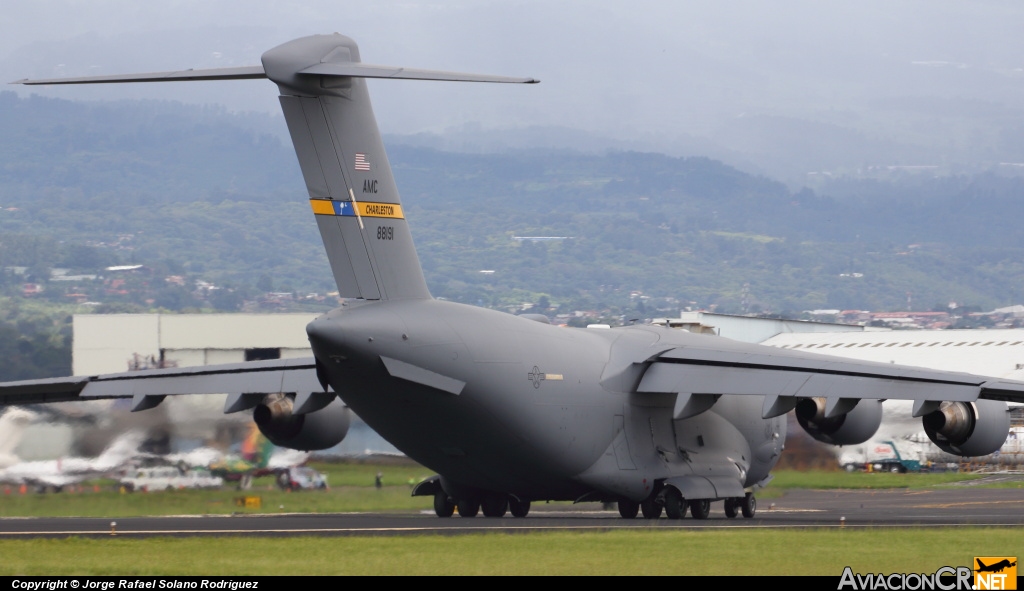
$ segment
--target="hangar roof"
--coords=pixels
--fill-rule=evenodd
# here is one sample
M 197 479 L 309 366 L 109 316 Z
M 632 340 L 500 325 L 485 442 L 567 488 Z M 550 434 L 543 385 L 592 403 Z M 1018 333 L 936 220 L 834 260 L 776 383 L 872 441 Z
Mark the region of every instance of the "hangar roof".
M 762 342 L 766 345 L 859 359 L 961 371 L 977 374 L 1020 379 L 1024 378 L 1024 329 L 989 329 L 985 330 L 900 330 L 880 332 L 806 333 L 779 334 Z

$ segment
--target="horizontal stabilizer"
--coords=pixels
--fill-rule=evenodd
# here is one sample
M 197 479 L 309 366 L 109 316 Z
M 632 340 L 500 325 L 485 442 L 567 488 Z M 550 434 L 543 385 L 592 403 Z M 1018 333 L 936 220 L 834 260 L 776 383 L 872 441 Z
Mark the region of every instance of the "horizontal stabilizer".
M 473 74 L 355 63 L 320 63 L 302 70 L 298 74 L 362 78 L 452 81 L 533 84 L 540 81 L 532 78 Z M 194 81 L 258 79 L 267 79 L 263 66 L 248 66 L 229 68 L 201 69 L 133 74 L 41 79 L 26 79 L 15 81 L 10 84 L 35 85 L 58 85 L 83 84 Z
M 76 77 L 37 80 L 25 79 L 12 82 L 10 84 L 37 85 L 86 84 L 115 83 L 191 81 L 222 80 L 266 79 L 263 66 L 248 66 L 244 67 L 205 69 L 191 69 L 178 71 L 143 73 L 137 74 Z
M 461 73 L 375 65 L 356 62 L 327 62 L 314 65 L 297 72 L 301 74 L 311 74 L 328 76 L 393 79 L 481 82 L 502 83 L 519 83 L 534 84 L 540 81 L 532 78 L 527 78 Z

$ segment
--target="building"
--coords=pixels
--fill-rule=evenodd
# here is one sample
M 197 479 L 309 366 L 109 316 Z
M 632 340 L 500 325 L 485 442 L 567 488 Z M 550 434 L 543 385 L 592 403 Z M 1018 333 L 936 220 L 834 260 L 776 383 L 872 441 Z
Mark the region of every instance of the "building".
M 289 314 L 98 314 L 74 315 L 73 320 L 72 370 L 74 375 L 122 372 L 131 369 L 166 366 L 187 367 L 268 359 L 308 357 L 312 355 L 304 327 L 319 314 Z
M 91 375 L 163 367 L 187 367 L 268 359 L 312 357 L 305 326 L 320 314 L 312 313 L 284 313 L 277 314 L 88 314 L 73 316 L 72 370 L 74 375 Z M 114 432 L 134 428 L 165 432 L 174 447 L 189 447 L 212 440 L 231 441 L 245 433 L 252 413 L 223 414 L 224 396 L 170 396 L 156 409 L 129 414 L 123 400 L 67 403 L 72 415 L 96 415 L 99 424 L 70 427 L 66 425 L 40 424 L 28 429 L 17 453 L 24 459 L 53 458 L 68 454 L 76 444 L 78 455 L 96 453 Z M 359 420 L 354 420 L 344 441 L 331 451 L 338 454 L 397 453 L 396 449 Z

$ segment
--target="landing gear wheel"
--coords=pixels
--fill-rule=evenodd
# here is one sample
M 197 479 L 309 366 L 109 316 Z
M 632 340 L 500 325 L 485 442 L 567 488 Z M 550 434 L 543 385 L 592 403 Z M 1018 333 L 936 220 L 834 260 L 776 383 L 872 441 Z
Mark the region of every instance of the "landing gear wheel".
M 680 492 L 674 488 L 668 488 L 664 495 L 663 501 L 666 516 L 670 519 L 676 520 L 684 518 L 687 506 L 685 501 L 682 497 Z
M 485 517 L 490 517 L 499 518 L 504 516 L 508 510 L 509 505 L 507 496 L 502 494 L 489 494 L 484 496 L 481 502 L 481 508 Z
M 752 493 L 748 493 L 741 502 L 740 506 L 742 513 L 745 518 L 753 518 L 756 512 L 756 500 Z
M 456 506 L 457 511 L 460 517 L 476 517 L 480 509 L 480 502 L 476 500 L 459 500 Z
M 707 519 L 710 513 L 710 500 L 704 499 L 697 499 L 689 502 L 691 514 L 695 519 Z
M 736 499 L 728 498 L 730 499 L 725 499 L 724 504 L 725 514 L 727 518 L 733 518 L 737 517 L 740 502 Z
M 649 498 L 641 502 L 640 508 L 644 518 L 649 519 L 659 519 L 663 510 L 663 506 L 652 498 Z
M 627 519 L 633 519 L 638 515 L 640 508 L 640 504 L 636 502 L 627 499 L 618 501 L 618 510 L 621 517 Z
M 508 501 L 510 514 L 514 517 L 522 518 L 528 515 L 530 508 L 530 501 L 521 501 L 514 498 L 510 497 Z
M 434 494 L 434 509 L 437 516 L 443 518 L 447 518 L 453 515 L 455 508 L 455 504 L 444 491 L 440 490 Z

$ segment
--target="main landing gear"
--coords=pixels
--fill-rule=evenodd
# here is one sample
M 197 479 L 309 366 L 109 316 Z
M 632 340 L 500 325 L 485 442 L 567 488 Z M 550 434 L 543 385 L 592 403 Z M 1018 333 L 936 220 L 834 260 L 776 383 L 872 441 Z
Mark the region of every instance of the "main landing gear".
M 650 497 L 639 504 L 644 518 L 649 519 L 659 519 L 663 510 L 663 505 L 657 498 Z
M 528 515 L 530 508 L 530 501 L 522 501 L 513 497 L 509 497 L 508 503 L 509 505 L 509 510 L 513 517 L 523 518 Z
M 756 499 L 752 493 L 747 493 L 745 497 L 739 498 L 725 499 L 725 515 L 729 518 L 735 518 L 740 511 L 745 518 L 753 518 L 756 512 Z
M 455 510 L 456 505 L 448 496 L 447 494 L 440 490 L 438 490 L 434 496 L 434 509 L 437 516 L 445 518 L 452 516 Z
M 482 512 L 485 517 L 501 518 L 509 512 L 514 517 L 521 518 L 527 516 L 531 506 L 530 501 L 521 500 L 513 496 L 497 493 L 484 493 L 477 497 L 472 498 L 455 500 L 449 497 L 444 491 L 439 489 L 434 494 L 434 509 L 437 516 L 443 518 L 451 517 L 456 511 L 460 517 L 467 518 L 475 517 Z
M 666 515 L 670 519 L 681 519 L 685 516 L 687 505 L 680 492 L 673 488 L 666 490 L 663 499 Z M 696 519 L 697 511 L 694 509 L 693 514 Z M 696 503 L 699 501 L 692 501 L 691 503 Z
M 507 513 L 509 504 L 507 496 L 499 494 L 485 494 L 481 500 L 481 508 L 485 517 L 502 517 Z
M 707 519 L 710 515 L 712 499 L 684 499 L 679 491 L 673 487 L 666 487 L 660 494 L 654 495 L 639 503 L 626 499 L 618 501 L 618 509 L 620 516 L 626 519 L 634 519 L 640 513 L 647 519 L 659 519 L 664 511 L 668 519 L 683 519 L 688 511 L 694 519 Z M 748 493 L 743 497 L 723 499 L 726 518 L 734 518 L 741 514 L 746 518 L 753 518 L 756 512 L 756 499 L 752 493 Z
M 628 519 L 633 519 L 638 515 L 640 508 L 640 503 L 626 499 L 618 501 L 618 510 L 621 517 Z
M 756 512 L 756 500 L 752 493 L 748 493 L 741 502 L 741 509 L 742 513 L 745 518 L 753 518 Z
M 691 500 L 689 504 L 691 515 L 696 519 L 707 519 L 710 514 L 710 500 L 704 499 L 698 499 L 696 500 Z

